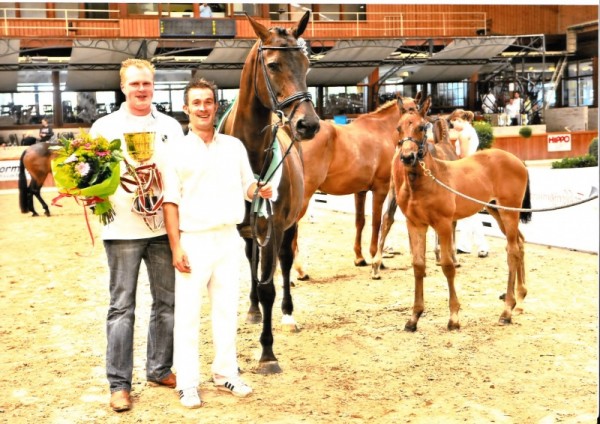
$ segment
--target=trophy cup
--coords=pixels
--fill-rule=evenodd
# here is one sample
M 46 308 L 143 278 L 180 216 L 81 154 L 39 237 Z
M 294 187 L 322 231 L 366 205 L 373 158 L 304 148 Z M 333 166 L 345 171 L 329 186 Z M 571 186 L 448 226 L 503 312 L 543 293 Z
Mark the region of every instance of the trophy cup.
M 132 207 L 132 211 L 142 216 L 145 223 L 151 230 L 155 231 L 163 226 L 163 221 L 161 216 L 157 213 L 163 203 L 162 182 L 162 178 L 160 172 L 157 168 L 155 163 L 146 163 L 154 154 L 155 132 L 139 132 L 135 133 L 124 133 L 127 151 L 130 157 L 139 164 L 134 166 L 125 160 L 127 169 L 126 174 L 121 177 L 121 185 L 126 191 L 135 195 Z

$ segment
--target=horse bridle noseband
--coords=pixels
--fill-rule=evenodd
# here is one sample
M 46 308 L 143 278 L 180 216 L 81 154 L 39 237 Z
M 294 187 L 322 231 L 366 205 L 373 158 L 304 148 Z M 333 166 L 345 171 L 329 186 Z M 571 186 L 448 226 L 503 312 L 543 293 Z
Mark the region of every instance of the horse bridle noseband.
M 302 50 L 303 46 L 264 46 L 261 41 L 258 47 L 258 60 L 255 66 L 260 62 L 268 93 L 269 93 L 272 112 L 278 115 L 281 120 L 284 116 L 288 122 L 292 119 L 301 103 L 305 101 L 312 101 L 312 96 L 310 92 L 306 91 L 302 91 L 291 95 L 279 102 L 275 93 L 268 75 L 267 68 L 264 60 L 263 51 L 268 50 Z M 296 102 L 289 115 L 290 116 L 285 116 L 283 110 L 292 104 Z M 256 77 L 254 81 L 255 87 L 255 92 L 258 93 L 256 85 Z M 295 139 L 293 128 L 290 126 L 293 137 Z M 255 69 L 255 75 L 257 74 Z
M 398 146 L 402 146 L 403 143 L 407 141 L 411 141 L 417 145 L 418 147 L 416 155 L 413 152 L 411 161 L 406 160 L 401 156 L 402 161 L 407 165 L 416 166 L 417 162 L 422 161 L 427 153 L 427 149 L 425 147 L 427 144 L 426 138 L 427 138 L 426 132 L 420 141 L 416 140 L 412 137 L 406 137 L 398 141 Z

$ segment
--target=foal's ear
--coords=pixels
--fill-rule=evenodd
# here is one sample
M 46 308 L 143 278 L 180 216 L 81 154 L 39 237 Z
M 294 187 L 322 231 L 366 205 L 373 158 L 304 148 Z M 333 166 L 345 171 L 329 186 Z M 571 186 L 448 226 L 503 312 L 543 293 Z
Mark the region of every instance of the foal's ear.
M 421 116 L 424 117 L 427 115 L 431 106 L 432 98 L 431 100 L 431 95 L 428 95 L 423 104 L 421 107 L 420 112 Z
M 292 30 L 293 34 L 295 38 L 299 38 L 302 35 L 306 28 L 308 24 L 310 17 L 310 11 L 306 11 L 305 13 L 298 23 L 297 27 Z
M 245 12 L 245 14 L 256 34 L 263 42 L 266 42 L 270 34 L 268 29 L 263 25 L 255 20 Z

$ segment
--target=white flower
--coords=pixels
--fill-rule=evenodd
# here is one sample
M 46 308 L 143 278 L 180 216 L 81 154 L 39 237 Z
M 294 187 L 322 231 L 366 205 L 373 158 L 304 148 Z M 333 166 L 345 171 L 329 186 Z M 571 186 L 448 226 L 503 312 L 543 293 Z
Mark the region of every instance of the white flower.
M 77 162 L 78 160 L 77 156 L 74 154 L 70 155 L 63 163 L 68 163 Z
M 297 44 L 300 48 L 301 47 L 303 54 L 308 57 L 308 50 L 306 41 L 302 38 L 298 38 L 297 40 Z

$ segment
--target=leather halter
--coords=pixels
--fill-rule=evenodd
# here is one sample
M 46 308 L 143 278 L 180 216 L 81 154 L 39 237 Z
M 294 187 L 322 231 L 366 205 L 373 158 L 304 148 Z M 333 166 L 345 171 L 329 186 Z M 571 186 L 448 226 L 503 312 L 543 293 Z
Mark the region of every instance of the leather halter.
M 415 166 L 418 161 L 422 161 L 426 154 L 428 149 L 426 148 L 427 144 L 427 136 L 425 131 L 421 140 L 419 141 L 412 137 L 406 137 L 398 141 L 398 146 L 402 147 L 403 142 L 410 141 L 416 144 L 418 148 L 416 155 L 412 152 L 410 156 L 401 156 L 402 162 L 406 165 Z
M 291 120 L 302 102 L 307 101 L 312 101 L 312 95 L 306 91 L 297 92 L 279 102 L 275 93 L 268 75 L 267 68 L 264 60 L 263 51 L 268 50 L 302 50 L 303 46 L 264 46 L 261 41 L 258 47 L 258 61 L 254 63 L 257 68 L 259 61 L 260 63 L 266 86 L 269 94 L 271 106 L 271 111 L 276 114 L 281 118 L 285 116 L 288 122 Z M 296 103 L 288 116 L 282 111 L 293 104 L 295 101 Z M 255 92 L 258 93 L 256 82 L 257 84 L 256 77 L 254 81 L 255 87 Z M 295 138 L 293 127 L 290 125 L 290 129 Z M 257 74 L 255 68 L 255 75 Z

